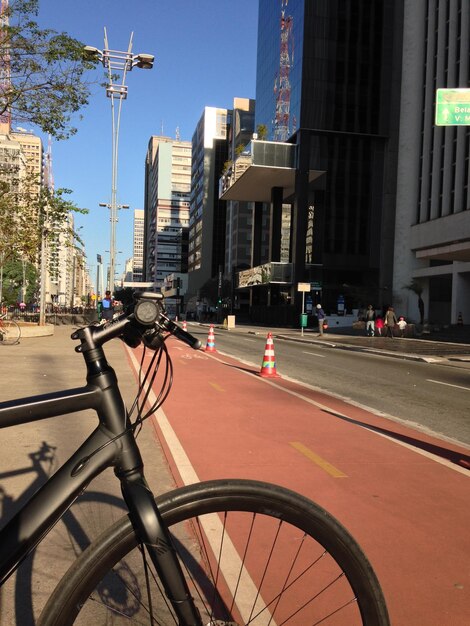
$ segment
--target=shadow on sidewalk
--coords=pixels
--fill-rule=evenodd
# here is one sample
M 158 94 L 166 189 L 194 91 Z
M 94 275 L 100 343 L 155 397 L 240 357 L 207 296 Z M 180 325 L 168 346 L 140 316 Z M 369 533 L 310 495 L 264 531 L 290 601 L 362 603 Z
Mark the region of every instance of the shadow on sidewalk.
M 0 481 L 22 475 L 31 474 L 33 478 L 31 483 L 15 500 L 0 483 L 0 497 L 1 529 L 5 526 L 28 502 L 35 493 L 47 480 L 56 468 L 57 463 L 56 454 L 56 448 L 43 441 L 39 449 L 28 454 L 31 463 L 22 468 L 0 473 Z M 34 626 L 33 593 L 34 558 L 35 548 L 17 570 L 15 582 L 14 601 L 16 623 L 22 626 Z M 69 546 L 76 557 L 89 546 L 91 539 L 74 511 L 75 504 L 61 517 L 61 522 L 65 525 Z M 103 492 L 94 492 L 90 490 L 81 495 L 77 503 L 89 502 L 95 505 L 99 503 L 116 507 L 125 511 L 127 510 L 122 499 Z

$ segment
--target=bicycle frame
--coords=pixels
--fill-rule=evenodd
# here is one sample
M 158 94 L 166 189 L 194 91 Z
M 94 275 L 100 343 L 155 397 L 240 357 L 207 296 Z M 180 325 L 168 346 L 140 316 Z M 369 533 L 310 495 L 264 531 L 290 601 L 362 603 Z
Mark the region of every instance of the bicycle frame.
M 87 327 L 76 332 L 73 337 L 81 339 L 81 345 L 74 349 L 84 355 L 87 371 L 87 384 L 83 387 L 0 403 L 0 428 L 18 425 L 89 409 L 95 410 L 100 424 L 71 457 L 31 498 L 26 504 L 0 531 L 0 585 L 14 572 L 22 561 L 58 521 L 92 479 L 111 465 L 121 483 L 121 489 L 136 532 L 141 542 L 145 544 L 164 587 L 182 623 L 190 625 L 201 623 L 191 598 L 168 534 L 144 477 L 142 460 L 119 388 L 115 372 L 107 362 L 101 345 L 96 345 L 93 338 L 93 327 Z M 122 320 L 109 324 L 109 336 L 117 336 L 117 329 L 124 324 Z

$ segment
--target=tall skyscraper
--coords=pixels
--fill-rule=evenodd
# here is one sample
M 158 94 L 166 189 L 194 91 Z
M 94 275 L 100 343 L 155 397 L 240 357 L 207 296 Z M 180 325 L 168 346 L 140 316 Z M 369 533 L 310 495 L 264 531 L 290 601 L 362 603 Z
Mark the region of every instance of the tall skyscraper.
M 43 180 L 44 154 L 42 141 L 40 137 L 36 136 L 34 133 L 18 129 L 17 131 L 10 133 L 10 136 L 19 143 L 26 160 L 27 173 L 35 178 L 36 184 L 40 185 Z
M 224 199 L 257 200 L 253 217 L 253 275 L 250 279 L 252 313 L 264 320 L 275 304 L 295 304 L 289 315 L 279 310 L 279 321 L 298 322 L 297 314 L 302 300 L 296 285 L 305 281 L 312 285 L 312 298 L 334 312 L 339 295 L 345 296 L 347 308 L 357 307 L 361 303 L 385 304 L 391 300 L 399 98 L 401 51 L 402 3 L 394 0 L 377 0 L 373 2 L 309 0 L 259 0 L 259 13 L 255 129 L 264 131 L 251 146 L 251 166 L 233 185 Z M 290 263 L 284 263 L 287 250 Z M 262 238 L 268 233 L 268 245 Z
M 225 253 L 224 276 L 232 284 L 230 310 L 240 313 L 241 309 L 246 309 L 248 303 L 246 290 L 236 293 L 233 288 L 234 272 L 245 269 L 251 266 L 251 254 L 253 203 L 235 200 L 226 202 L 226 234 Z M 233 103 L 232 118 L 232 123 L 229 129 L 229 159 L 226 164 L 225 171 L 236 161 L 252 138 L 254 132 L 255 100 L 243 98 L 235 98 Z M 237 162 L 242 165 L 243 158 Z
M 465 1 L 441 0 L 405 0 L 405 14 L 403 36 L 403 69 L 402 73 L 397 205 L 395 236 L 395 255 L 393 293 L 396 306 L 406 315 L 419 320 L 418 299 L 415 293 L 404 287 L 414 282 L 422 292 L 425 319 L 438 323 L 457 323 L 460 313 L 465 324 L 470 323 L 470 125 L 456 126 L 442 127 L 435 124 L 436 88 L 464 88 L 468 90 L 461 108 L 470 112 L 470 3 Z
M 225 258 L 225 244 L 226 210 L 225 201 L 219 200 L 219 176 L 228 157 L 228 128 L 231 122 L 229 109 L 205 107 L 192 138 L 192 168 L 188 260 L 189 282 L 189 295 L 194 297 L 206 281 L 219 275 L 223 270 Z
M 133 237 L 133 252 L 132 275 L 132 282 L 142 282 L 143 278 L 144 244 L 144 231 L 145 221 L 144 217 L 145 211 L 137 208 L 134 212 Z
M 250 265 L 251 257 L 252 203 L 234 201 L 227 202 L 226 225 L 225 276 L 231 276 L 232 268 Z M 235 97 L 232 114 L 232 122 L 229 132 L 229 149 L 230 163 L 234 162 L 243 151 L 252 138 L 254 131 L 255 100 Z
M 154 281 L 158 288 L 162 287 L 165 276 L 173 272 L 187 272 L 187 256 L 191 175 L 191 142 L 176 140 L 166 137 L 152 136 L 149 142 L 145 170 L 145 190 L 144 261 L 145 281 Z
M 20 143 L 17 138 L 9 134 L 0 134 L 0 179 L 10 185 L 11 189 L 20 189 L 21 182 L 25 180 L 27 175 L 27 159 Z

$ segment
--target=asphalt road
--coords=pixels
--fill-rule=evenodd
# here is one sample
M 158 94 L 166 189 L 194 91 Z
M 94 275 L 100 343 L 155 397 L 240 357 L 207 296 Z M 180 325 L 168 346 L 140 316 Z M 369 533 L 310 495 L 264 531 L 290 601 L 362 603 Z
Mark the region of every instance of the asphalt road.
M 386 416 L 464 444 L 470 445 L 470 369 L 466 363 L 442 362 L 432 363 L 398 359 L 379 354 L 333 349 L 329 346 L 307 344 L 275 339 L 274 343 L 277 371 L 280 375 L 292 378 L 321 389 Z M 215 330 L 215 340 L 217 350 L 261 367 L 267 336 L 241 333 L 233 334 Z M 205 342 L 207 329 L 191 325 L 189 330 Z

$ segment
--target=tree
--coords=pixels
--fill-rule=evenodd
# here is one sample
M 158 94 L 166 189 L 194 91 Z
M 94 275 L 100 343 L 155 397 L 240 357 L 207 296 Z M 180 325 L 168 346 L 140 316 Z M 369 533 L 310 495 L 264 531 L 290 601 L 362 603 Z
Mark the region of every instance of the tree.
M 45 187 L 40 187 L 32 181 L 25 183 L 18 189 L 4 181 L 0 181 L 0 258 L 4 263 L 11 258 L 23 258 L 33 263 L 37 263 L 42 238 L 47 237 L 51 242 L 55 241 L 60 233 L 71 236 L 66 238 L 82 243 L 77 233 L 70 227 L 68 217 L 71 212 L 87 213 L 87 209 L 80 209 L 65 197 L 72 192 L 66 189 L 51 190 Z
M 418 307 L 420 315 L 420 324 L 423 325 L 424 321 L 424 302 L 421 296 L 423 292 L 423 287 L 418 281 L 414 280 L 409 284 L 404 287 L 413 292 L 418 296 Z
M 12 258 L 4 264 L 2 276 L 2 302 L 8 305 L 16 304 L 24 287 L 25 287 L 24 302 L 30 302 L 33 298 L 38 288 L 37 280 L 38 276 L 37 270 L 33 264 L 22 261 L 16 258 Z
M 0 65 L 2 69 L 3 81 L 0 85 L 0 117 L 8 115 L 17 123 L 31 123 L 57 139 L 64 139 L 75 133 L 76 129 L 71 124 L 72 116 L 89 102 L 89 85 L 83 79 L 84 72 L 97 66 L 98 61 L 85 58 L 83 43 L 67 35 L 50 29 L 40 29 L 34 18 L 38 13 L 39 0 L 11 0 L 0 24 Z
M 267 136 L 268 132 L 267 126 L 264 124 L 259 124 L 256 131 L 258 135 L 258 139 L 263 140 L 265 140 Z
M 10 278 L 9 263 L 24 262 L 39 266 L 42 239 L 54 246 L 58 246 L 60 235 L 64 235 L 62 241 L 71 243 L 65 245 L 74 245 L 76 241 L 83 244 L 76 231 L 70 225 L 69 216 L 71 212 L 87 213 L 87 210 L 78 208 L 64 197 L 71 191 L 65 189 L 51 190 L 47 188 L 38 188 L 37 184 L 24 184 L 19 188 L 0 180 L 0 274 L 3 278 L 0 298 L 17 301 L 19 282 L 14 278 L 8 283 Z M 27 283 L 32 286 L 32 278 Z M 3 288 L 9 285 L 8 290 Z M 51 272 L 55 269 L 50 267 Z

